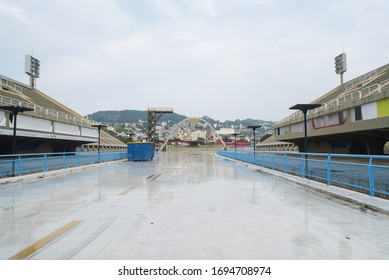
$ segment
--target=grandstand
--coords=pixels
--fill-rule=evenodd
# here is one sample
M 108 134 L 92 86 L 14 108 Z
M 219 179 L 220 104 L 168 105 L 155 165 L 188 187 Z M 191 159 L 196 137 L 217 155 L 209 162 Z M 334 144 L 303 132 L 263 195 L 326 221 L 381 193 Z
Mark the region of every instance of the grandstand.
M 17 121 L 17 153 L 24 153 L 49 152 L 64 152 L 75 151 L 76 149 L 97 150 L 98 134 L 96 128 L 91 127 L 94 122 L 84 117 L 40 91 L 27 85 L 4 76 L 0 75 L 0 106 L 21 106 L 33 109 L 33 111 L 20 114 Z M 4 110 L 0 110 L 0 154 L 9 154 L 12 150 L 12 125 L 9 119 L 9 113 Z M 121 150 L 125 149 L 125 144 L 103 131 L 101 131 L 101 146 L 102 150 Z
M 314 104 L 321 104 L 323 105 L 313 110 L 308 111 L 307 118 L 307 131 L 309 139 L 308 152 L 341 153 L 372 154 L 383 154 L 385 145 L 389 139 L 389 63 L 337 87 L 312 102 Z M 304 140 L 304 129 L 303 116 L 302 112 L 297 111 L 275 124 L 274 135 L 274 141 L 288 142 L 297 146 L 299 151 L 303 150 Z M 287 146 L 289 150 L 292 147 Z

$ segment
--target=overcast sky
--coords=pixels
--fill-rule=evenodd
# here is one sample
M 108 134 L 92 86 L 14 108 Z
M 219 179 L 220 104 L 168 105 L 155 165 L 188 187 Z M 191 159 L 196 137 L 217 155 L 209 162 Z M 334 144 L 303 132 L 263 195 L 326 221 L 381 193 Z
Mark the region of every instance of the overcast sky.
M 209 116 L 219 120 L 251 118 L 267 120 L 278 120 L 291 113 L 288 108 L 297 103 L 309 103 L 338 85 L 339 79 L 334 70 L 334 57 L 342 52 L 342 45 L 347 54 L 348 70 L 345 74 L 346 81 L 372 70 L 389 62 L 389 49 L 388 20 L 389 0 L 293 0 L 43 0 L 0 0 L 0 74 L 28 84 L 29 78 L 24 72 L 24 56 L 31 53 L 41 61 L 41 77 L 37 81 L 37 88 L 83 115 L 102 110 L 136 109 L 144 110 L 148 107 L 173 107 L 175 112 L 192 117 Z

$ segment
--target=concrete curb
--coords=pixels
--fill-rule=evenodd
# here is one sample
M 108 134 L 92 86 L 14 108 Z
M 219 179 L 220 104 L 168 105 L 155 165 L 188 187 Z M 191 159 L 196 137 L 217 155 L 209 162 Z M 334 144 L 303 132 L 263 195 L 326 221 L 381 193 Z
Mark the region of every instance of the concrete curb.
M 267 174 L 283 178 L 307 188 L 314 191 L 327 194 L 333 197 L 355 204 L 363 209 L 367 210 L 367 209 L 389 215 L 389 200 L 371 196 L 357 192 L 332 185 L 328 185 L 323 183 L 300 177 L 284 173 L 279 171 L 273 170 L 256 165 L 222 156 L 216 155 L 219 157 L 231 161 L 255 171 L 259 171 Z
M 48 171 L 19 176 L 0 179 L 0 188 L 8 186 L 12 184 L 21 183 L 19 182 L 38 180 L 45 178 L 79 172 L 87 169 L 96 168 L 109 165 L 120 162 L 127 161 L 127 159 L 121 159 L 123 160 L 118 160 L 99 163 L 85 165 L 73 167 L 62 169 Z

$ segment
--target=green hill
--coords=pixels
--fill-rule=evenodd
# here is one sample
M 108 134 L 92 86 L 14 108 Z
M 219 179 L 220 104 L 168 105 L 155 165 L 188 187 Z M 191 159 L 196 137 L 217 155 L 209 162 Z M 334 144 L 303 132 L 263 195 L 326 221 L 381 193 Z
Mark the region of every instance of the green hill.
M 114 124 L 133 123 L 138 123 L 140 119 L 143 121 L 147 121 L 147 111 L 137 110 L 111 110 L 107 111 L 99 111 L 87 116 L 91 119 L 98 122 L 114 125 Z M 262 133 L 273 129 L 274 122 L 248 118 L 243 120 L 237 119 L 233 121 L 230 120 L 224 121 L 215 120 L 208 116 L 201 117 L 215 127 L 219 128 L 228 127 L 240 127 L 244 128 L 251 125 L 262 125 L 263 127 L 258 131 Z M 170 114 L 164 114 L 159 120 L 159 122 L 168 122 L 170 127 L 171 126 L 187 118 L 185 115 L 176 114 L 175 112 Z
M 123 110 L 117 111 L 112 110 L 108 111 L 99 111 L 87 116 L 91 119 L 98 122 L 114 124 L 117 123 L 134 123 L 140 120 L 147 121 L 147 111 L 137 110 Z M 159 121 L 171 121 L 173 124 L 181 121 L 186 118 L 186 116 L 174 113 L 170 113 L 172 114 L 167 114 L 163 115 Z

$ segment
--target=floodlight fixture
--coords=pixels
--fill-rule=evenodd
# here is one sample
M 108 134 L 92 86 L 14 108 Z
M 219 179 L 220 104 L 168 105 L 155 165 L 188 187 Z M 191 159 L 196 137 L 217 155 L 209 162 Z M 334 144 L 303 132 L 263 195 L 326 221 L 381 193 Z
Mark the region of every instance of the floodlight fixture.
M 343 73 L 347 71 L 346 54 L 347 53 L 341 53 L 341 54 L 337 56 L 334 58 L 335 62 L 335 70 L 336 74 L 340 74 L 341 82 L 342 85 L 343 83 Z
M 30 55 L 25 55 L 25 73 L 30 76 L 30 84 L 31 88 L 35 87 L 35 79 L 40 77 L 40 61 L 34 57 Z

